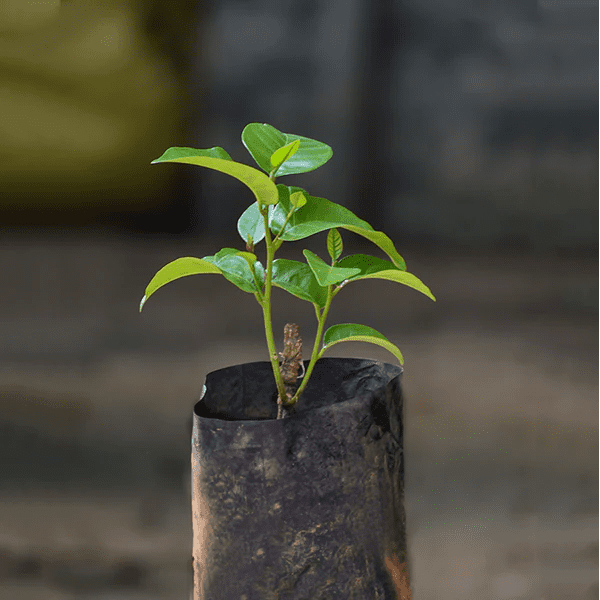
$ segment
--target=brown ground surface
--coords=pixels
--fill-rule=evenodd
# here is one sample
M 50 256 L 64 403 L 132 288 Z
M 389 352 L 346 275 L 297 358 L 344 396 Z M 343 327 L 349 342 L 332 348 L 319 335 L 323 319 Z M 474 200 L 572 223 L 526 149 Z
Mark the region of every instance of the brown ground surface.
M 190 412 L 207 372 L 232 364 L 266 359 L 259 310 L 253 299 L 217 276 L 187 278 L 156 293 L 140 316 L 136 309 L 146 283 L 159 267 L 178 256 L 211 254 L 237 240 L 208 240 L 200 244 L 93 238 L 40 239 L 13 236 L 0 241 L 0 271 L 4 283 L 0 311 L 0 600 L 187 599 L 190 587 L 191 520 L 188 482 Z M 359 282 L 336 298 L 329 322 L 362 322 L 380 330 L 403 350 L 404 357 L 406 486 L 411 580 L 415 600 L 566 600 L 598 598 L 598 263 L 590 260 L 428 254 L 406 250 L 408 269 L 422 278 L 439 298 L 436 305 L 418 293 L 387 282 Z M 312 344 L 313 308 L 277 289 L 274 300 L 277 333 L 289 319 L 299 323 L 306 347 Z M 391 361 L 387 352 L 364 344 L 337 346 L 330 356 L 363 356 Z M 321 238 L 309 248 L 323 254 Z M 348 252 L 372 252 L 371 248 L 356 246 Z

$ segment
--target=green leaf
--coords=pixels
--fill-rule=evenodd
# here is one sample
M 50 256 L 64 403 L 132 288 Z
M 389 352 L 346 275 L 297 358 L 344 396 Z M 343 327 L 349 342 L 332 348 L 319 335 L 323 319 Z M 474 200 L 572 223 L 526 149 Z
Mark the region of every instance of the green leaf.
M 285 259 L 277 259 L 273 261 L 272 284 L 285 290 L 291 294 L 299 298 L 317 304 L 321 309 L 326 305 L 327 292 L 326 288 L 320 286 L 315 277 L 313 272 L 306 263 Z
M 369 274 L 376 273 L 384 270 L 395 269 L 394 264 L 387 260 L 381 258 L 363 254 L 354 254 L 345 257 L 339 261 L 338 266 L 342 266 L 348 268 L 358 268 L 361 272 L 356 276 L 351 279 L 355 280 Z
M 269 173 L 271 169 L 270 158 L 274 152 L 288 143 L 285 135 L 274 127 L 266 124 L 254 123 L 247 124 L 242 132 L 242 142 L 260 168 Z
M 394 264 L 384 259 L 362 254 L 358 254 L 345 257 L 337 264 L 338 267 L 351 268 L 359 268 L 358 274 L 348 278 L 348 282 L 364 279 L 382 279 L 397 282 L 412 288 L 422 293 L 435 301 L 436 300 L 430 290 L 422 281 L 412 274 L 396 268 Z
M 325 230 L 336 228 L 343 228 L 358 234 L 368 239 L 384 251 L 390 258 L 395 266 L 403 271 L 407 269 L 404 261 L 395 248 L 390 238 L 382 232 L 374 231 L 370 224 L 360 219 L 347 208 L 323 198 L 309 196 L 307 193 L 307 204 L 293 213 L 280 239 L 287 241 L 293 241 L 300 240 Z M 284 211 L 275 209 L 274 218 L 281 219 Z M 299 190 L 302 188 L 289 188 L 289 190 Z
M 296 209 L 300 208 L 305 205 L 307 201 L 306 197 L 302 191 L 297 191 L 290 194 L 290 201 L 293 206 Z
M 294 212 L 282 237 L 285 241 L 296 241 L 335 227 L 346 227 L 350 225 L 367 230 L 373 230 L 367 222 L 360 219 L 349 210 L 324 198 L 313 197 L 307 194 L 307 204 Z
M 287 217 L 290 211 L 294 211 L 305 205 L 307 201 L 304 190 L 297 187 L 289 187 L 281 184 L 277 184 L 277 188 L 279 193 L 279 202 L 269 214 L 269 227 L 273 235 L 278 235 L 286 222 Z M 295 206 L 294 202 L 298 202 L 298 207 Z
M 260 261 L 256 260 L 253 266 L 253 271 L 257 280 L 259 289 L 261 290 L 265 284 L 266 276 L 265 269 Z
M 394 355 L 399 361 L 402 366 L 405 362 L 399 349 L 384 336 L 373 328 L 364 325 L 356 324 L 339 324 L 329 327 L 323 336 L 323 347 L 319 353 L 319 357 L 330 347 L 340 342 L 349 341 L 369 342 L 380 346 L 384 348 Z
M 252 241 L 255 245 L 261 241 L 265 237 L 264 222 L 263 216 L 260 212 L 258 202 L 255 202 L 247 208 L 238 220 L 237 227 L 239 233 L 243 240 L 247 243 L 249 235 L 252 239 Z
M 270 160 L 271 165 L 273 172 L 276 172 L 282 164 L 291 158 L 297 151 L 300 145 L 300 140 L 296 140 L 292 142 L 283 146 L 277 150 L 271 155 Z
M 337 229 L 333 228 L 329 230 L 327 238 L 327 246 L 328 252 L 333 261 L 337 260 L 341 254 L 343 250 L 343 243 L 341 235 Z
M 172 281 L 186 276 L 198 274 L 211 273 L 222 274 L 221 270 L 211 262 L 202 259 L 191 257 L 183 257 L 175 260 L 167 264 L 156 273 L 146 288 L 145 293 L 140 304 L 140 313 L 148 298 L 161 287 Z
M 294 155 L 283 163 L 277 171 L 277 176 L 302 173 L 311 171 L 321 166 L 329 160 L 333 154 L 331 147 L 321 142 L 298 135 L 282 133 L 274 127 L 268 124 L 252 123 L 245 127 L 242 133 L 242 141 L 256 162 L 266 173 L 270 173 L 272 169 L 271 162 L 271 156 L 278 150 L 296 140 L 300 140 L 300 147 Z
M 208 158 L 214 158 L 233 162 L 232 158 L 227 152 L 227 151 L 220 147 L 215 147 L 208 149 L 199 150 L 185 147 L 171 147 L 159 158 L 150 163 L 153 164 L 167 161 L 180 156 L 185 157 L 189 156 L 188 151 L 193 153 L 192 156 L 200 156 Z
M 239 251 L 232 248 L 224 248 L 214 255 L 204 257 L 204 260 L 211 263 L 217 267 L 226 279 L 244 291 L 252 293 L 260 291 L 256 283 L 254 275 L 254 266 L 256 261 L 256 257 L 253 253 Z
M 389 256 L 396 267 L 404 271 L 406 270 L 406 265 L 404 260 L 396 250 L 392 241 L 387 235 L 382 232 L 372 230 L 367 230 L 351 225 L 344 227 L 348 230 L 358 234 L 368 239 L 380 248 Z
M 240 217 L 237 225 L 238 231 L 244 242 L 248 242 L 248 236 L 251 236 L 254 244 L 255 245 L 264 239 L 265 235 L 264 226 L 264 220 L 259 208 L 258 202 L 255 202 L 248 207 Z M 272 219 L 273 213 L 278 207 L 269 204 L 268 211 L 269 219 Z
M 250 268 L 253 268 L 254 264 L 257 260 L 257 259 L 256 255 L 248 251 L 244 252 L 245 251 L 236 251 L 238 257 L 239 256 L 243 257 L 247 262 Z
M 310 268 L 313 272 L 318 282 L 322 286 L 326 286 L 341 282 L 350 277 L 359 273 L 359 269 L 353 268 L 341 268 L 328 265 L 319 257 L 311 251 L 305 249 L 303 252 Z
M 202 166 L 233 176 L 250 188 L 259 203 L 267 205 L 278 203 L 279 197 L 276 186 L 270 178 L 260 171 L 247 165 L 233 161 L 223 149 L 218 147 L 205 150 L 181 147 L 171 147 L 162 156 L 151 163 L 175 162 Z

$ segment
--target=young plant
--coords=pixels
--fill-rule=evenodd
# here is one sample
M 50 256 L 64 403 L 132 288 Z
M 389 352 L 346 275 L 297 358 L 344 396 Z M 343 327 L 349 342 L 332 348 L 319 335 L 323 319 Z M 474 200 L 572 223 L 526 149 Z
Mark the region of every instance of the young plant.
M 324 198 L 312 196 L 304 189 L 275 183 L 277 177 L 308 172 L 320 167 L 332 157 L 332 149 L 326 144 L 301 136 L 283 133 L 268 124 L 250 123 L 242 131 L 242 142 L 262 171 L 250 166 L 233 161 L 224 148 L 216 147 L 204 150 L 173 146 L 152 163 L 176 162 L 203 166 L 233 176 L 250 188 L 256 199 L 238 219 L 237 229 L 246 246 L 244 251 L 226 247 L 215 254 L 201 258 L 186 257 L 177 259 L 160 269 L 148 284 L 140 305 L 140 311 L 149 297 L 165 284 L 185 276 L 209 273 L 220 274 L 243 291 L 253 294 L 263 313 L 266 340 L 278 392 L 279 417 L 283 416 L 283 407 L 290 409 L 298 400 L 307 385 L 316 362 L 333 345 L 347 341 L 369 342 L 381 346 L 390 352 L 403 364 L 401 351 L 377 330 L 364 325 L 347 323 L 334 325 L 323 331 L 333 298 L 348 284 L 365 279 L 382 279 L 397 282 L 419 291 L 435 301 L 430 289 L 414 275 L 406 271 L 406 265 L 389 237 L 356 216 L 349 210 Z M 317 332 L 309 363 L 300 386 L 295 389 L 301 359 L 301 342 L 296 324 L 285 325 L 284 353 L 277 354 L 272 328 L 271 307 L 272 286 L 277 286 L 314 306 L 317 322 Z M 326 230 L 330 265 L 308 249 L 303 250 L 306 262 L 273 258 L 283 242 L 300 240 Z M 364 236 L 381 249 L 390 260 L 357 253 L 341 258 L 343 243 L 339 228 Z M 266 258 L 264 266 L 254 253 L 255 246 L 264 240 L 266 248 Z

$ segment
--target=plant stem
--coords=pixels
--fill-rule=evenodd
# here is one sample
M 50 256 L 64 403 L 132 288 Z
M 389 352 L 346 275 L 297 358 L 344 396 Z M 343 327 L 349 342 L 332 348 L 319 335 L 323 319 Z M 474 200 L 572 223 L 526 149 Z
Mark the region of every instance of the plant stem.
M 286 217 L 286 218 L 282 227 L 280 231 L 273 240 L 273 243 L 276 243 L 279 239 L 285 228 L 295 209 L 293 207 L 292 209 Z
M 325 323 L 329 310 L 333 296 L 332 293 L 333 286 L 329 285 L 327 288 L 327 297 L 325 305 L 320 315 L 318 315 L 318 326 L 316 334 L 316 338 L 313 347 L 310 361 L 300 386 L 289 404 L 294 404 L 298 399 L 307 385 L 313 369 L 319 357 L 319 349 L 321 342 Z
M 279 396 L 282 401 L 286 396 L 283 378 L 280 371 L 277 352 L 273 334 L 272 324 L 271 307 L 272 271 L 272 266 L 275 250 L 271 239 L 271 235 L 268 223 L 268 206 L 261 210 L 264 220 L 265 236 L 265 240 L 267 251 L 267 268 L 265 280 L 265 288 L 261 304 L 263 311 L 264 322 L 267 345 Z

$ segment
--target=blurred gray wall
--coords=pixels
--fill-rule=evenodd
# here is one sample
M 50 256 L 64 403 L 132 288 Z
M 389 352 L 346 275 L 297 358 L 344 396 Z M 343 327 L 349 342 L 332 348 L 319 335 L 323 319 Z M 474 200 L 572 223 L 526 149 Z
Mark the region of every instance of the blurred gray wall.
M 555 0 L 499 2 L 442 0 L 320 3 L 313 0 L 261 1 L 220 0 L 207 3 L 205 18 L 199 23 L 196 95 L 204 108 L 195 118 L 192 137 L 195 147 L 224 146 L 236 160 L 252 161 L 240 143 L 240 132 L 249 121 L 267 122 L 286 132 L 314 137 L 333 146 L 335 158 L 318 172 L 287 180 L 348 207 L 377 227 L 400 236 L 399 243 L 411 241 L 444 247 L 500 248 L 520 252 L 574 251 L 597 248 L 598 144 L 598 3 L 591 0 Z M 228 229 L 252 198 L 223 175 L 194 172 L 198 203 L 198 230 Z

